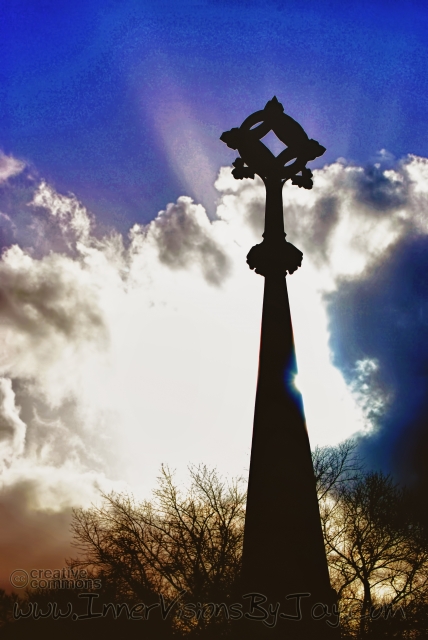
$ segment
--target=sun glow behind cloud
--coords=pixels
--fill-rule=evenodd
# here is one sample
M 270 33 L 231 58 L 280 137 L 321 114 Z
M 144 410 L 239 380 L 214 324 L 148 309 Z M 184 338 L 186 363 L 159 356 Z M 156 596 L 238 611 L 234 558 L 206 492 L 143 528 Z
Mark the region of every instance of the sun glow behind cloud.
M 305 269 L 297 273 L 295 280 L 289 279 L 288 285 L 299 372 L 297 384 L 303 396 L 306 417 L 311 444 L 320 446 L 337 444 L 365 427 L 365 420 L 354 396 L 345 382 L 340 371 L 332 365 L 329 344 L 328 320 L 322 294 L 318 287 L 322 284 L 323 279 L 313 266 L 305 259 Z

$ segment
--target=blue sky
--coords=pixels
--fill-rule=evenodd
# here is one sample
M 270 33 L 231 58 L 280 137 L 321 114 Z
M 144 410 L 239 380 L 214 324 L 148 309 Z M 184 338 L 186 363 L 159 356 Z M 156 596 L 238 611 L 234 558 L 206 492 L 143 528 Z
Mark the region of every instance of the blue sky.
M 72 191 L 97 213 L 123 229 L 132 221 L 146 221 L 182 193 L 199 197 L 212 213 L 215 193 L 206 186 L 202 197 L 198 192 L 198 169 L 194 160 L 195 148 L 184 139 L 192 135 L 208 157 L 205 180 L 212 180 L 221 165 L 233 159 L 233 153 L 218 142 L 218 133 L 237 124 L 277 93 L 290 114 L 305 125 L 328 150 L 317 166 L 341 156 L 365 164 L 383 147 L 399 158 L 409 152 L 427 155 L 426 129 L 428 120 L 427 49 L 428 15 L 423 3 L 377 2 L 198 2 L 194 3 L 92 2 L 10 2 L 2 7 L 2 51 L 0 137 L 3 150 L 24 158 L 61 191 Z M 181 129 L 183 136 L 181 162 L 189 165 L 186 176 L 176 168 L 171 148 Z
M 7 588 L 7 571 L 40 565 L 60 568 L 69 552 L 69 509 L 98 499 L 100 490 L 124 490 L 147 496 L 163 461 L 176 468 L 182 481 L 187 463 L 205 463 L 234 476 L 248 472 L 259 340 L 263 279 L 248 270 L 244 256 L 263 233 L 264 189 L 260 181 L 234 181 L 229 167 L 237 155 L 218 139 L 276 95 L 288 113 L 328 150 L 314 162 L 314 190 L 284 186 L 286 234 L 304 253 L 303 267 L 288 279 L 302 393 L 312 444 L 334 444 L 356 433 L 368 465 L 388 471 L 413 487 L 423 506 L 426 489 L 428 330 L 427 312 L 428 198 L 428 10 L 423 2 L 241 2 L 11 1 L 0 7 L 0 246 L 0 455 L 1 505 L 10 524 L 0 533 L 0 555 L 7 557 L 0 583 Z M 37 553 L 27 551 L 29 530 Z

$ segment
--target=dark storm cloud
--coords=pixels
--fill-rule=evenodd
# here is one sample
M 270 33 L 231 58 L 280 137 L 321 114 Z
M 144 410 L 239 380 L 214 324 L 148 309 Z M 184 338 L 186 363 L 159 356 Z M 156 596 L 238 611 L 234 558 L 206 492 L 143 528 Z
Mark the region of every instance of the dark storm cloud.
M 343 371 L 349 383 L 356 382 L 356 363 L 369 359 L 378 363 L 375 382 L 389 399 L 383 412 L 378 416 L 375 432 L 360 439 L 360 448 L 370 466 L 379 465 L 395 474 L 400 481 L 412 487 L 428 520 L 426 497 L 428 490 L 428 467 L 427 463 L 428 443 L 428 237 L 424 235 L 412 235 L 404 238 L 390 250 L 382 263 L 363 279 L 342 282 L 336 292 L 328 295 L 328 307 L 331 337 L 330 341 L 335 363 Z
M 394 172 L 384 171 L 380 164 L 366 166 L 364 169 L 350 175 L 351 184 L 355 189 L 356 198 L 362 203 L 367 205 L 373 214 L 380 212 L 388 212 L 393 209 L 403 207 L 407 202 L 409 181 L 403 178 L 402 173 L 398 180 Z

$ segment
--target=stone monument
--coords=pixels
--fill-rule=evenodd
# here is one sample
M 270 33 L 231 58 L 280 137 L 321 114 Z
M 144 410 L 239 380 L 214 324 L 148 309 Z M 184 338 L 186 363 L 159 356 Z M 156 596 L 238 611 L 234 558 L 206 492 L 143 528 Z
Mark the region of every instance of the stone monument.
M 310 447 L 301 395 L 293 383 L 297 372 L 295 350 L 286 281 L 287 274 L 292 274 L 301 266 L 303 253 L 285 240 L 282 194 L 283 185 L 289 179 L 299 188 L 312 189 L 312 172 L 305 165 L 324 153 L 326 149 L 308 136 L 300 125 L 285 112 L 275 96 L 265 107 L 246 118 L 240 127 L 224 132 L 220 139 L 241 155 L 233 162 L 235 179 L 254 178 L 256 173 L 264 182 L 266 189 L 265 223 L 263 241 L 252 248 L 247 255 L 248 266 L 265 279 L 259 366 L 254 419 L 244 539 L 241 589 L 250 610 L 238 638 L 273 638 L 318 640 L 339 637 L 336 595 L 330 584 L 322 533 Z M 271 131 L 287 146 L 276 158 L 260 140 Z M 263 613 L 257 604 L 265 609 L 279 607 L 269 618 L 263 621 Z

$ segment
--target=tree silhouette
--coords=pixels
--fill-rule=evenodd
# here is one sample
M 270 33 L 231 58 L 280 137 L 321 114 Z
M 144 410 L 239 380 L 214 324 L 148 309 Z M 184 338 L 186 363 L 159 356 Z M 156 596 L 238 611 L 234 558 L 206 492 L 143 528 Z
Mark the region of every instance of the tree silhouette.
M 241 562 L 246 497 L 239 478 L 226 485 L 215 471 L 210 471 L 204 466 L 190 468 L 191 485 L 187 494 L 183 496 L 176 486 L 171 471 L 163 466 L 153 501 L 136 503 L 133 498 L 123 494 L 103 495 L 103 505 L 86 510 L 78 509 L 73 512 L 72 532 L 80 556 L 68 562 L 71 568 L 87 568 L 97 571 L 103 582 L 115 592 L 115 597 L 124 599 L 136 596 L 140 598 L 161 594 L 171 599 L 180 598 L 180 603 L 220 603 L 232 597 Z M 195 616 L 187 616 L 177 621 L 177 628 L 188 631 L 208 626 L 202 616 L 198 621 Z M 221 620 L 215 619 L 211 623 L 221 624 Z
M 363 466 L 362 461 L 356 453 L 357 443 L 351 439 L 343 442 L 336 446 L 315 447 L 312 453 L 312 461 L 316 481 L 317 495 L 320 503 L 326 496 L 335 491 L 341 486 L 354 480 L 361 477 Z
M 401 618 L 406 615 L 405 610 L 410 604 L 416 609 L 428 600 L 428 550 L 424 530 L 409 507 L 406 491 L 395 484 L 390 477 L 381 473 L 370 472 L 356 477 L 338 485 L 323 496 L 320 505 L 322 524 L 332 582 L 338 593 L 343 613 L 341 617 L 342 623 L 349 633 L 360 638 L 370 637 L 375 631 L 378 638 L 380 630 L 379 618 L 385 619 L 386 612 L 397 614 L 398 607 Z
M 226 483 L 217 472 L 201 467 L 190 467 L 190 485 L 187 491 L 180 491 L 170 470 L 163 466 L 152 500 L 138 502 L 125 493 L 104 495 L 99 505 L 73 511 L 72 527 L 77 557 L 67 562 L 71 569 L 88 571 L 88 575 L 101 580 L 102 588 L 96 593 L 98 610 L 110 603 L 127 603 L 128 609 L 115 621 L 112 616 L 88 621 L 77 626 L 70 620 L 21 620 L 11 623 L 11 608 L 16 597 L 2 595 L 1 617 L 3 622 L 2 638 L 22 638 L 36 630 L 46 638 L 57 638 L 61 628 L 61 638 L 82 638 L 98 636 L 106 639 L 120 636 L 161 640 L 187 636 L 209 638 L 234 637 L 235 629 L 222 608 L 214 614 L 209 603 L 230 603 L 239 601 L 243 595 L 238 590 L 241 563 L 246 497 L 242 477 Z M 332 585 L 338 591 L 342 638 L 426 638 L 428 633 L 428 550 L 427 535 L 411 507 L 407 492 L 382 473 L 365 473 L 354 442 L 348 441 L 336 447 L 316 448 L 312 454 L 326 551 Z M 34 604 L 46 611 L 50 602 L 56 602 L 64 611 L 69 601 L 76 611 L 85 607 L 77 591 L 51 589 L 27 592 L 25 602 Z M 129 610 L 142 604 L 158 608 L 141 622 L 129 620 Z M 172 603 L 171 613 L 162 619 L 158 603 L 162 596 L 165 607 Z

